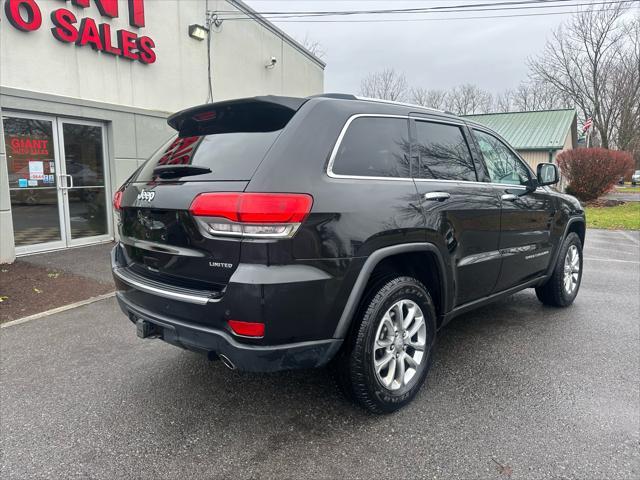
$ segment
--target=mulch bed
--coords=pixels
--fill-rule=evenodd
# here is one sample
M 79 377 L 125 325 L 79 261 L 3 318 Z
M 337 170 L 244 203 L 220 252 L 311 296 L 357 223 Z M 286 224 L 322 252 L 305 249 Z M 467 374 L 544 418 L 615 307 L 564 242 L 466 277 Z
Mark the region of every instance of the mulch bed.
M 38 266 L 20 260 L 8 265 L 0 265 L 0 323 L 6 322 L 107 293 L 114 290 L 113 284 L 107 284 L 66 272 Z
M 600 198 L 592 201 L 586 202 L 586 206 L 591 207 L 595 207 L 599 208 L 606 207 L 613 207 L 626 204 L 626 202 L 618 200 Z

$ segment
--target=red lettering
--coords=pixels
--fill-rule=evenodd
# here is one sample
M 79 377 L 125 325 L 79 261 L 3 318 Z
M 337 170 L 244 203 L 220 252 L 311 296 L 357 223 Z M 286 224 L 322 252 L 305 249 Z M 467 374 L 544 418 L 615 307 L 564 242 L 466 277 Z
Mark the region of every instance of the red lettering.
M 56 26 L 50 30 L 54 37 L 61 42 L 72 43 L 76 42 L 78 39 L 78 31 L 74 25 L 77 21 L 76 17 L 71 11 L 64 9 L 59 9 L 51 12 L 51 17 L 52 23 Z
M 136 42 L 139 52 L 139 59 L 142 63 L 149 64 L 156 62 L 156 55 L 153 49 L 155 45 L 154 41 L 150 38 L 146 36 L 141 36 L 143 37 L 138 38 Z
M 41 12 L 34 0 L 6 0 L 5 5 L 5 13 L 10 23 L 16 28 L 25 32 L 37 30 L 42 25 L 42 17 Z M 22 18 L 21 10 L 26 13 L 27 19 Z
M 102 16 L 107 16 L 113 18 L 118 18 L 118 0 L 95 0 L 96 5 Z M 83 8 L 88 8 L 90 5 L 90 0 L 73 0 L 74 4 Z
M 136 60 L 139 58 L 138 54 L 135 50 L 137 47 L 135 40 L 137 39 L 137 35 L 135 33 L 122 29 L 117 31 L 118 42 L 118 46 L 121 50 L 124 57 L 132 60 Z
M 100 33 L 105 53 L 108 53 L 113 55 L 120 56 L 122 53 L 121 49 L 117 48 L 112 45 L 111 38 L 111 27 L 107 24 L 103 23 L 99 25 Z
M 48 155 L 48 140 L 44 139 L 36 139 L 16 137 L 10 137 L 10 143 L 13 156 L 14 155 Z
M 79 37 L 75 44 L 82 46 L 89 44 L 95 50 L 103 50 L 102 42 L 99 34 L 98 29 L 94 20 L 90 18 L 83 18 L 80 24 L 79 33 Z
M 96 4 L 99 10 L 101 15 L 113 18 L 118 18 L 118 0 L 96 0 Z
M 128 0 L 129 8 L 129 22 L 131 26 L 138 27 L 140 28 L 145 26 L 144 0 Z M 153 63 L 152 61 L 147 63 Z

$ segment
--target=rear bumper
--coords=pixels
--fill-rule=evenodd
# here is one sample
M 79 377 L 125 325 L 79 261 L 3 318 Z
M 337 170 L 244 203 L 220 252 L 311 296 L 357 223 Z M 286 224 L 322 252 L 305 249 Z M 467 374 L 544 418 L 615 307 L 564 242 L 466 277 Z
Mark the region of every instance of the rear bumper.
M 174 288 L 129 273 L 118 257 L 117 244 L 112 253 L 112 266 L 117 292 L 117 299 L 122 310 L 132 322 L 145 321 L 153 331 L 153 335 L 173 345 L 214 356 L 224 355 L 239 370 L 264 372 L 300 368 L 313 368 L 325 365 L 336 354 L 343 340 L 330 337 L 333 327 L 317 321 L 312 315 L 300 315 L 300 290 L 309 295 L 316 295 L 315 289 L 331 279 L 301 281 L 297 275 L 294 283 L 280 272 L 278 279 L 286 283 L 265 285 L 260 283 L 250 283 L 257 278 L 263 282 L 261 270 L 243 270 L 243 275 L 236 275 L 238 282 L 230 283 L 224 295 L 209 295 L 205 292 Z M 226 323 L 229 318 L 249 319 L 266 323 L 267 331 L 265 338 L 257 340 L 236 337 Z M 271 310 L 268 305 L 278 306 L 279 310 Z
M 226 332 L 194 324 L 189 324 L 159 315 L 148 311 L 127 301 L 121 292 L 117 292 L 116 297 L 121 308 L 131 321 L 144 320 L 154 325 L 157 337 L 169 343 L 186 349 L 208 354 L 225 355 L 237 369 L 245 371 L 266 372 L 292 369 L 321 367 L 329 362 L 341 346 L 342 340 L 334 339 L 294 343 L 270 346 L 250 345 L 239 343 Z

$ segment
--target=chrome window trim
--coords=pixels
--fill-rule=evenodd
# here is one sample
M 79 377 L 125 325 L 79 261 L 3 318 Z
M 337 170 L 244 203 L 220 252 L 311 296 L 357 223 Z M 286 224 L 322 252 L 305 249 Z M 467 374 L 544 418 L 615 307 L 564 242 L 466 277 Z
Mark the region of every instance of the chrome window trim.
M 369 176 L 351 175 L 337 174 L 333 172 L 333 166 L 339 149 L 349 127 L 353 121 L 359 118 L 393 118 L 409 120 L 411 116 L 407 115 L 381 114 L 355 114 L 348 118 L 339 135 L 330 156 L 326 171 L 328 176 L 332 178 L 345 179 L 376 180 L 399 181 L 413 181 L 413 179 L 409 177 L 385 177 Z M 407 135 L 409 131 L 407 127 Z
M 330 155 L 326 170 L 327 175 L 331 178 L 340 179 L 389 181 L 431 182 L 460 183 L 469 184 L 526 189 L 524 185 L 507 184 L 488 182 L 461 180 L 430 179 L 426 179 L 403 177 L 387 177 L 335 174 L 333 171 L 333 167 L 339 149 L 349 127 L 354 120 L 364 117 L 371 118 L 395 118 L 419 121 L 431 121 L 458 126 L 469 126 L 464 122 L 457 123 L 448 119 L 436 119 L 417 117 L 412 114 L 407 115 L 387 114 L 377 114 L 368 113 L 364 114 L 355 114 L 349 117 L 342 128 Z M 490 131 L 483 128 L 477 128 L 474 126 L 470 126 L 471 131 L 475 129 L 482 131 L 495 137 L 503 143 L 526 167 L 531 172 L 529 167 L 514 150 L 498 136 Z M 544 189 L 537 187 L 536 191 Z M 536 178 L 534 174 L 532 178 Z

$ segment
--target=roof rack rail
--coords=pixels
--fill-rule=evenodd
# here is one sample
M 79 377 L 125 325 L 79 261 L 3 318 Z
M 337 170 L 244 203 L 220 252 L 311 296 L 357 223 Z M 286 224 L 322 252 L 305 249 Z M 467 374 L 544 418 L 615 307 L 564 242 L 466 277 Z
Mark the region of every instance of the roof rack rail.
M 351 94 L 335 93 L 321 93 L 323 94 L 319 94 L 313 95 L 307 98 L 330 98 L 339 99 L 352 100 L 356 100 L 357 98 L 356 96 Z
M 414 104 L 402 102 L 393 101 L 389 100 L 359 96 L 355 96 L 355 99 L 364 101 L 368 101 L 380 103 L 384 103 L 402 106 L 414 107 L 418 108 L 432 111 L 440 113 L 446 113 L 450 114 L 451 113 L 446 111 L 429 107 Z
M 348 100 L 356 100 L 374 102 L 408 107 L 412 107 L 455 116 L 455 114 L 449 111 L 408 103 L 375 98 L 353 95 L 354 94 L 332 93 L 325 93 L 321 94 L 317 94 L 306 98 L 328 98 Z

